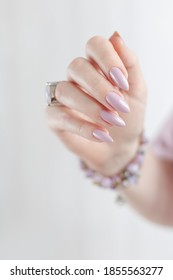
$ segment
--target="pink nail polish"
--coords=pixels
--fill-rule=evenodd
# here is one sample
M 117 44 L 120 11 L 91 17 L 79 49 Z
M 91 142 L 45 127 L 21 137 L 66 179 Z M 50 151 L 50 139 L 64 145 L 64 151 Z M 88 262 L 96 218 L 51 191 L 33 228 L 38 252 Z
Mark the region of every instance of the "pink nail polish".
M 116 67 L 112 67 L 109 72 L 110 76 L 115 83 L 116 84 L 122 89 L 128 91 L 129 89 L 129 85 L 127 80 L 124 75 L 119 68 Z
M 130 109 L 127 103 L 120 95 L 115 92 L 110 92 L 106 95 L 106 99 L 109 104 L 115 109 L 120 111 L 124 113 L 129 113 L 130 111 Z
M 117 115 L 113 113 L 109 112 L 105 110 L 102 110 L 100 114 L 102 119 L 107 122 L 113 125 L 119 126 L 122 127 L 126 125 L 123 119 L 121 118 Z
M 102 130 L 96 129 L 95 129 L 92 134 L 93 134 L 94 137 L 99 140 L 104 142 L 111 143 L 113 142 L 113 140 L 111 136 L 107 133 Z

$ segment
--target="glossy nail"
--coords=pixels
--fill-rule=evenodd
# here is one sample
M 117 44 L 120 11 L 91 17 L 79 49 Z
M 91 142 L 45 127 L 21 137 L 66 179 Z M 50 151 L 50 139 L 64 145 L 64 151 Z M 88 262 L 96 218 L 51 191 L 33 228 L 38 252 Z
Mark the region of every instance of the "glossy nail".
M 112 67 L 109 72 L 110 76 L 115 83 L 116 84 L 122 89 L 128 91 L 129 89 L 129 85 L 127 80 L 124 75 L 120 69 L 116 67 Z
M 115 109 L 120 111 L 124 113 L 129 113 L 130 111 L 130 109 L 127 103 L 120 95 L 115 92 L 110 92 L 106 95 L 106 99 L 109 104 Z
M 107 133 L 102 130 L 96 129 L 95 129 L 92 134 L 93 134 L 93 135 L 95 138 L 104 142 L 110 143 L 114 141 L 113 140 L 111 136 Z
M 119 126 L 122 127 L 126 125 L 123 119 L 114 113 L 109 112 L 105 110 L 102 110 L 100 114 L 102 119 L 107 122 L 113 125 Z

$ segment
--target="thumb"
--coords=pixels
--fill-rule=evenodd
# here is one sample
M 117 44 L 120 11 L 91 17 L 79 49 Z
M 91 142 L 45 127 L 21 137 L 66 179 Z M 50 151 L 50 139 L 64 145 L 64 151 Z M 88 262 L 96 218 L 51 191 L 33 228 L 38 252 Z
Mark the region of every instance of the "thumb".
M 128 81 L 131 86 L 139 85 L 143 79 L 143 78 L 140 67 L 137 57 L 133 51 L 128 48 L 122 38 L 118 32 L 115 32 L 109 39 L 113 46 L 115 50 L 118 54 L 123 63 L 127 70 L 128 74 Z

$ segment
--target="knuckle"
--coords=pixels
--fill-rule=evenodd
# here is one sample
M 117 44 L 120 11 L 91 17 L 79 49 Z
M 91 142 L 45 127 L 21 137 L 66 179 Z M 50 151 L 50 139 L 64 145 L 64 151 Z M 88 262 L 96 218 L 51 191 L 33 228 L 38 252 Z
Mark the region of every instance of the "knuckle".
M 60 107 L 48 107 L 46 110 L 46 116 L 47 124 L 51 130 L 55 131 L 59 130 L 63 130 L 66 129 L 67 126 L 70 121 L 70 117 L 68 113 L 63 109 Z
M 86 122 L 85 121 L 81 121 L 78 127 L 78 134 L 82 136 L 86 135 L 85 134 L 85 132 Z
M 105 42 L 106 40 L 107 39 L 102 36 L 95 36 L 91 38 L 87 41 L 86 46 L 86 50 L 98 45 L 99 45 Z
M 74 59 L 73 59 L 71 63 L 69 64 L 68 68 L 68 72 L 71 71 L 75 71 L 81 68 L 81 67 L 86 61 L 86 59 L 82 57 L 78 57 Z
M 58 115 L 59 115 L 57 119 L 58 119 L 58 121 L 60 129 L 66 128 L 70 122 L 71 120 L 71 119 L 68 113 L 63 110 L 60 110 Z
M 68 82 L 66 81 L 62 81 L 58 83 L 55 90 L 55 96 L 57 100 L 57 101 L 61 102 L 62 97 L 63 93 L 64 92 Z
M 45 115 L 47 126 L 52 130 L 54 130 L 54 124 L 52 116 L 52 112 L 51 107 L 48 106 L 45 111 Z
M 97 79 L 93 81 L 92 84 L 92 90 L 93 94 L 99 95 L 97 96 L 101 98 L 103 98 L 101 97 L 105 94 L 104 93 L 107 89 L 107 83 L 102 79 L 98 79 L 97 81 Z
M 93 80 L 92 86 L 92 90 L 93 94 L 97 94 L 98 93 L 100 88 L 102 89 L 102 82 L 100 81 L 99 83 L 96 79 L 94 82 Z

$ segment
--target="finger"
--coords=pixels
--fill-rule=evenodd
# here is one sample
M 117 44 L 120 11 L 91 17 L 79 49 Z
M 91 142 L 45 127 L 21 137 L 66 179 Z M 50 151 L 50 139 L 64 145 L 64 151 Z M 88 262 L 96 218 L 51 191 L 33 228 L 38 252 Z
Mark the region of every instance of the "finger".
M 141 85 L 143 86 L 144 82 L 139 63 L 137 57 L 132 50 L 129 49 L 123 40 L 118 32 L 115 32 L 110 38 L 110 42 L 111 42 L 115 50 L 118 54 L 126 68 L 128 72 L 128 79 L 130 86 L 140 87 L 138 86 Z M 135 90 L 136 94 L 137 94 L 141 91 L 139 90 Z
M 127 113 L 130 111 L 129 107 L 123 96 L 104 76 L 100 74 L 88 60 L 81 57 L 74 59 L 71 63 L 68 68 L 67 75 L 68 79 L 76 83 L 83 89 L 92 97 L 109 109 L 112 109 L 111 106 L 115 109 L 122 112 Z
M 103 142 L 111 143 L 113 140 L 108 131 L 104 128 L 90 122 L 84 119 L 77 114 L 73 111 L 68 108 L 63 107 L 59 106 L 48 106 L 46 112 L 48 125 L 54 132 L 61 131 L 67 131 L 85 138 L 92 141 Z
M 125 126 L 125 122 L 123 120 L 115 111 L 111 111 L 107 109 L 93 98 L 84 92 L 79 88 L 72 83 L 71 82 L 63 81 L 64 82 L 59 82 L 56 88 L 55 92 L 55 96 L 58 102 L 69 108 L 79 112 L 83 114 L 88 117 L 89 120 L 105 127 L 112 125 L 121 126 Z
M 127 91 L 129 89 L 128 80 L 127 82 L 128 75 L 127 71 L 123 63 L 114 48 L 110 41 L 103 37 L 99 36 L 95 36 L 88 41 L 86 45 L 86 55 L 91 59 L 96 62 L 107 78 L 109 79 L 114 83 L 120 88 Z

